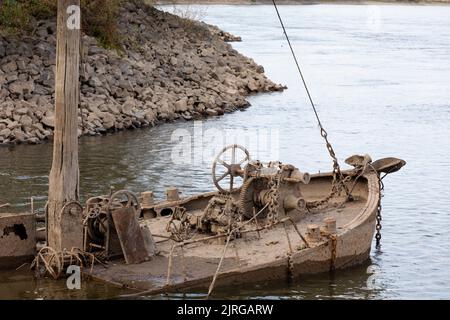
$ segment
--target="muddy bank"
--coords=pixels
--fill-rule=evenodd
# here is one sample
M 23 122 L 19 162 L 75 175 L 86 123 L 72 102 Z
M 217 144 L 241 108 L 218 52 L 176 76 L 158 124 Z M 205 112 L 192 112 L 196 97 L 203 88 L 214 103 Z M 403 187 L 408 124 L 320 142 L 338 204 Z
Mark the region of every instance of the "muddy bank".
M 226 41 L 239 41 L 239 38 L 224 32 L 215 27 L 181 18 L 145 5 L 128 4 L 121 9 L 119 27 L 123 44 L 123 51 L 108 50 L 99 46 L 96 39 L 84 35 L 82 39 L 81 96 L 79 115 L 79 135 L 99 135 L 120 130 L 151 126 L 158 123 L 180 119 L 189 120 L 218 115 L 247 107 L 246 97 L 253 93 L 283 90 L 281 86 L 273 83 L 265 77 L 263 67 L 234 50 Z M 54 124 L 54 85 L 56 30 L 56 21 L 42 21 L 33 35 L 24 37 L 0 36 L 0 144 L 19 143 L 38 143 L 51 138 Z

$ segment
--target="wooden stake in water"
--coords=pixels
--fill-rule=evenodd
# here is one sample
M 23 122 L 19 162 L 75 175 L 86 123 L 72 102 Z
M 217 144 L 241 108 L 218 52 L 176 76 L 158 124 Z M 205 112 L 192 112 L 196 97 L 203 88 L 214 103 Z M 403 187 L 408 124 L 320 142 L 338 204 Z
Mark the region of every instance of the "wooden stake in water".
M 73 220 L 65 217 L 62 213 L 62 209 L 66 203 L 79 200 L 79 175 L 78 152 L 78 127 L 77 123 L 78 117 L 77 113 L 79 102 L 79 71 L 80 29 L 79 24 L 80 18 L 80 0 L 58 0 L 57 43 L 55 93 L 55 119 L 54 138 L 53 161 L 49 179 L 48 217 L 47 224 L 49 246 L 58 251 L 75 247 L 82 248 L 82 234 L 77 226 L 73 226 Z

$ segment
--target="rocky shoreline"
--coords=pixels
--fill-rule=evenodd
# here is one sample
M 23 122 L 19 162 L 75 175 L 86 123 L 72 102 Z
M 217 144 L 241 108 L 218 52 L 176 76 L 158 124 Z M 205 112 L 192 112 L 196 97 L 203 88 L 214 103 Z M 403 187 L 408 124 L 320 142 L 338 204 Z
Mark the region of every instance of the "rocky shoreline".
M 284 89 L 266 78 L 263 67 L 234 50 L 226 41 L 239 41 L 239 38 L 222 31 L 216 27 L 178 17 L 149 6 L 128 3 L 121 10 L 119 25 L 124 50 L 110 50 L 102 48 L 94 38 L 84 35 L 82 39 L 81 92 L 79 115 L 79 135 L 99 135 L 120 130 L 151 126 L 164 122 L 180 119 L 189 120 L 220 115 L 250 106 L 246 97 L 253 93 L 279 91 Z M 29 143 L 35 144 L 52 138 L 54 122 L 54 85 L 56 30 L 56 21 L 42 21 L 31 36 L 16 37 L 0 35 L 0 144 Z

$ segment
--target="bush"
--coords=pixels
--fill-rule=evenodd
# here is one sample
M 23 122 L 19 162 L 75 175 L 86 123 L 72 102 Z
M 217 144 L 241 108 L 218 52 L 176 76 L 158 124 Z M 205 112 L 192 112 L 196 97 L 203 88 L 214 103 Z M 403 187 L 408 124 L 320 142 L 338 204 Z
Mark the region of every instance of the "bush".
M 97 38 L 101 45 L 108 48 L 120 48 L 120 37 L 117 28 L 117 22 L 120 6 L 123 0 L 81 0 L 82 12 L 82 18 L 83 30 L 88 34 Z
M 0 8 L 0 25 L 2 30 L 6 30 L 10 31 L 18 28 L 23 25 L 28 24 L 25 16 L 23 13 L 24 7 L 15 1 L 9 0 L 2 0 Z
M 31 31 L 35 23 L 40 20 L 47 19 L 55 15 L 56 11 L 56 0 L 30 0 L 26 1 L 22 0 L 0 0 L 0 26 L 9 32 L 17 33 L 22 31 L 27 32 Z
M 0 30 L 4 30 L 9 33 L 29 33 L 33 31 L 39 21 L 55 17 L 57 10 L 57 0 L 0 0 Z M 124 0 L 81 0 L 82 14 L 82 21 L 83 31 L 87 34 L 96 37 L 101 45 L 110 48 L 118 48 L 120 45 L 120 39 L 117 27 L 117 22 L 120 6 Z

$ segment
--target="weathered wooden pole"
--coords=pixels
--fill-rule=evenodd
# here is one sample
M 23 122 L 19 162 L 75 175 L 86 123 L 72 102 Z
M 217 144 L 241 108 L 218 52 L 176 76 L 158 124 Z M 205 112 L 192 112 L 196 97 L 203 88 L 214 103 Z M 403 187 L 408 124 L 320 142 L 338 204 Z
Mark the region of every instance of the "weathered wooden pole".
M 80 56 L 79 52 L 80 46 L 80 0 L 58 0 L 56 72 L 55 83 L 55 117 L 53 161 L 49 179 L 49 195 L 47 211 L 47 239 L 48 245 L 58 251 L 75 247 L 82 248 L 82 227 L 80 222 L 78 226 L 78 212 L 62 212 L 63 207 L 68 204 L 79 200 L 78 128 L 78 117 L 77 113 L 79 102 L 79 72 Z

